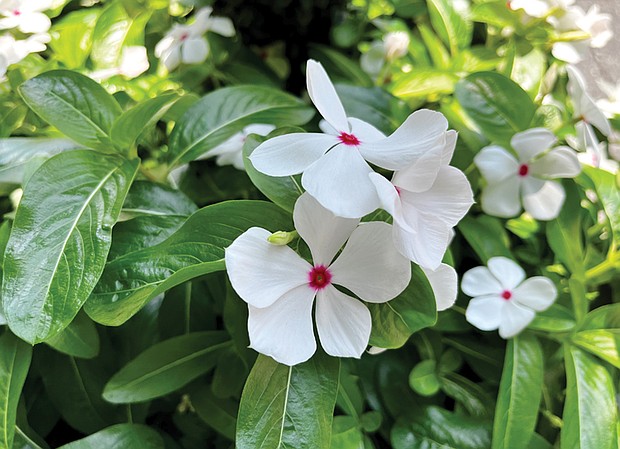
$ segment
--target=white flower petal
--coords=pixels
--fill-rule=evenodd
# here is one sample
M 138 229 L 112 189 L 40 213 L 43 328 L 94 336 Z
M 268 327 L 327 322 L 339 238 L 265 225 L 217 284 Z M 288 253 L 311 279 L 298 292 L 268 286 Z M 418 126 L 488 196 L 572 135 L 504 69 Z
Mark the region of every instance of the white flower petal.
M 521 180 L 515 174 L 500 182 L 488 185 L 483 189 L 481 197 L 481 206 L 483 211 L 490 215 L 507 218 L 516 216 L 521 210 L 521 204 L 519 195 Z
M 530 172 L 533 176 L 548 178 L 571 178 L 577 176 L 581 171 L 581 167 L 576 153 L 571 149 L 567 147 L 558 147 L 553 149 L 539 159 L 530 164 Z
M 407 218 L 406 227 L 395 221 L 393 234 L 394 238 L 394 243 L 398 251 L 408 259 L 425 268 L 436 269 L 440 264 L 449 244 L 451 237 L 451 228 L 442 221 L 430 214 L 423 214 L 418 212 L 404 210 Z
M 505 300 L 504 300 L 499 296 L 492 295 L 494 296 L 484 296 L 471 299 L 466 310 L 466 320 L 471 324 L 481 330 L 488 331 L 498 329 L 503 320 L 502 314 Z
M 593 125 L 605 136 L 609 136 L 612 132 L 610 123 L 603 111 L 599 108 L 591 97 L 584 92 L 581 98 L 580 114 L 586 122 Z
M 529 309 L 520 306 L 512 301 L 506 301 L 503 305 L 502 318 L 499 328 L 499 334 L 502 338 L 507 339 L 515 336 L 523 330 L 535 317 L 535 312 Z
M 355 148 L 344 145 L 338 145 L 304 171 L 302 178 L 302 186 L 325 207 L 336 215 L 347 218 L 359 218 L 372 212 L 381 205 L 374 185 L 368 176 L 372 171 L 370 167 Z
M 544 128 L 534 128 L 515 134 L 511 140 L 511 145 L 519 156 L 519 160 L 523 163 L 528 162 L 539 154 L 552 147 L 557 141 L 556 136 L 550 131 Z
M 330 267 L 333 276 L 332 283 L 345 287 L 365 301 L 375 303 L 381 303 L 391 300 L 403 291 L 409 284 L 411 277 L 411 269 L 410 262 L 397 252 L 392 242 L 392 228 L 389 224 L 381 222 L 362 223 L 354 232 L 353 232 L 341 254 Z
M 452 159 L 456 146 L 458 136 L 457 132 L 453 130 L 449 130 L 446 134 L 446 142 L 444 148 L 442 152 L 442 165 L 448 165 Z
M 505 149 L 499 146 L 493 145 L 483 148 L 474 158 L 474 162 L 483 176 L 489 184 L 494 184 L 504 180 L 514 175 L 518 172 L 519 164 L 515 157 Z
M 523 183 L 523 205 L 525 210 L 534 218 L 538 220 L 550 220 L 555 218 L 559 215 L 565 199 L 565 193 L 564 189 L 560 183 L 553 181 L 545 181 L 541 188 L 536 189 L 537 185 L 529 182 L 529 179 Z
M 331 285 L 317 293 L 316 320 L 319 337 L 322 346 L 327 354 L 338 357 L 349 357 L 360 358 L 367 346 L 371 330 L 371 315 L 366 306 L 359 301 L 339 291 Z
M 544 311 L 552 305 L 558 294 L 557 289 L 552 281 L 548 278 L 541 276 L 536 276 L 526 280 L 512 292 L 512 300 L 520 304 L 536 311 Z
M 313 103 L 324 119 L 340 133 L 343 132 L 350 133 L 350 128 L 344 108 L 328 75 L 323 67 L 319 62 L 312 60 L 307 60 L 306 77 L 308 93 Z
M 316 343 L 313 330 L 312 319 L 312 309 L 315 292 L 305 286 L 301 286 L 289 291 L 269 307 L 259 308 L 249 306 L 248 330 L 250 341 L 250 347 L 263 354 L 270 356 L 278 362 L 291 366 L 308 360 L 314 353 L 316 349 Z
M 456 301 L 458 289 L 457 284 L 458 283 L 457 274 L 454 268 L 449 265 L 443 263 L 435 270 L 433 270 L 422 268 L 433 290 L 438 311 L 442 311 L 451 307 Z
M 415 162 L 421 155 L 438 147 L 443 148 L 446 142 L 446 135 L 448 124 L 442 113 L 424 109 L 416 111 L 410 115 L 396 131 L 385 139 L 367 144 L 363 142 L 359 149 L 364 158 L 371 163 L 390 170 L 399 170 Z
M 404 219 L 402 215 L 402 207 L 398 192 L 393 184 L 389 180 L 377 173 L 371 172 L 368 176 L 374 184 L 381 203 L 381 207 L 394 217 L 395 220 L 404 222 Z
M 162 62 L 168 71 L 171 71 L 178 67 L 181 62 L 181 50 L 180 46 L 175 45 L 166 50 L 163 50 L 160 58 Z
M 552 47 L 552 53 L 554 57 L 562 61 L 564 61 L 570 64 L 576 64 L 582 61 L 584 56 L 587 51 L 587 44 L 578 45 L 578 42 L 555 42 Z
M 225 251 L 225 260 L 227 272 L 233 288 L 244 301 L 255 307 L 261 308 L 269 306 L 286 293 L 302 285 L 309 290 L 313 290 L 308 284 L 308 275 L 312 267 L 288 246 L 279 246 L 270 244 L 266 239 L 272 234 L 264 229 L 253 227 L 238 237 Z
M 379 130 L 372 125 L 362 120 L 352 117 L 348 119 L 351 129 L 351 134 L 358 138 L 361 142 L 368 143 L 372 142 L 379 141 L 386 138 L 385 134 L 384 134 Z
M 200 37 L 195 38 L 188 38 L 181 46 L 181 59 L 184 64 L 198 64 L 205 61 L 209 52 L 209 46 L 205 38 Z
M 45 33 L 50 29 L 51 25 L 51 21 L 49 17 L 43 13 L 37 12 L 31 12 L 33 13 L 24 14 L 20 17 L 19 30 L 24 33 Z
M 416 162 L 409 166 L 395 172 L 391 182 L 397 186 L 410 192 L 424 192 L 430 189 L 437 177 L 439 170 L 442 166 L 442 148 L 438 147 L 422 155 Z
M 499 281 L 495 278 L 488 268 L 484 266 L 480 266 L 468 270 L 463 276 L 461 284 L 461 290 L 468 296 L 473 297 L 491 295 L 499 295 L 503 292 L 503 288 Z
M 522 267 L 512 260 L 502 256 L 494 257 L 489 259 L 487 265 L 490 272 L 499 282 L 504 290 L 509 290 L 510 292 L 520 284 L 525 278 L 526 274 Z
M 294 218 L 295 228 L 301 237 L 308 245 L 312 254 L 314 265 L 323 265 L 327 267 L 352 233 L 359 223 L 359 219 L 350 219 L 338 217 L 322 206 L 311 195 L 306 192 L 299 197 L 294 207 Z
M 225 17 L 210 17 L 208 24 L 208 30 L 218 34 L 227 37 L 231 37 L 236 35 L 234 26 L 232 22 L 229 18 Z
M 327 134 L 311 133 L 293 133 L 272 138 L 262 143 L 254 150 L 249 159 L 257 170 L 270 176 L 286 176 L 300 173 L 313 164 L 331 148 L 339 143 L 338 139 Z

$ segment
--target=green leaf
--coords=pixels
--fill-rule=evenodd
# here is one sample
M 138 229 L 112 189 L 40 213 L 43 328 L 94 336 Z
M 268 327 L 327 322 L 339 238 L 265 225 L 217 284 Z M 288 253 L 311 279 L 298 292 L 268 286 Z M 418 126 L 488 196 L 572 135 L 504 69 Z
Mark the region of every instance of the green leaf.
M 18 89 L 26 104 L 45 121 L 56 128 L 75 141 L 90 148 L 100 149 L 108 152 L 112 150 L 109 135 L 113 122 L 122 112 L 120 107 L 114 98 L 110 95 L 95 81 L 85 76 L 75 72 L 64 70 L 56 70 L 44 73 L 23 83 Z
M 54 24 L 54 31 L 52 34 L 52 40 L 49 45 L 53 51 L 53 58 L 63 63 L 66 68 L 73 69 L 79 69 L 83 67 L 90 52 L 92 43 L 92 36 L 95 25 L 100 14 L 100 10 L 93 8 L 72 11 Z
M 572 337 L 572 342 L 576 345 L 582 348 L 615 366 L 620 369 L 620 329 L 615 329 L 609 330 L 600 329 L 596 330 L 586 330 L 579 332 Z
M 445 44 L 449 46 L 451 54 L 454 56 L 461 50 L 469 46 L 471 42 L 473 29 L 473 24 L 468 16 L 469 11 L 457 10 L 454 6 L 454 2 L 447 0 L 428 0 L 427 3 L 432 26 Z
M 74 357 L 90 359 L 98 355 L 100 347 L 99 335 L 93 322 L 83 313 L 78 313 L 74 320 L 60 333 L 46 341 L 46 344 L 60 352 Z
M 331 440 L 329 449 L 364 449 L 364 436 L 359 427 L 359 422 L 351 416 L 335 416 L 333 422 Z
M 181 117 L 171 134 L 169 148 L 169 166 L 173 167 L 190 162 L 226 140 L 250 124 L 261 123 L 279 125 L 299 125 L 305 123 L 313 116 L 314 112 L 298 99 L 277 89 L 261 86 L 234 86 L 217 90 L 207 95 L 196 103 Z
M 83 308 L 94 321 L 107 325 L 120 325 L 130 318 L 155 296 L 188 280 L 216 271 L 224 270 L 224 249 L 230 245 L 234 239 L 251 227 L 256 226 L 271 230 L 292 229 L 291 216 L 275 205 L 270 203 L 259 201 L 228 201 L 205 207 L 193 214 L 179 230 L 160 244 L 124 255 L 108 262 L 98 284 Z
M 615 393 L 612 379 L 607 369 L 586 353 L 577 348 L 567 345 L 565 349 L 565 360 L 567 379 L 566 400 L 564 406 L 563 418 L 564 422 L 561 433 L 561 449 L 578 449 L 583 448 L 612 449 L 617 431 L 617 407 L 614 399 Z
M 9 326 L 21 338 L 33 344 L 46 340 L 62 331 L 73 319 L 90 294 L 103 270 L 111 242 L 112 227 L 117 219 L 126 194 L 137 170 L 139 160 L 132 161 L 88 150 L 77 150 L 56 155 L 44 163 L 33 175 L 27 184 L 17 212 L 5 254 L 2 292 L 3 304 Z
M 482 386 L 473 382 L 467 378 L 453 372 L 449 372 L 441 377 L 441 386 L 442 390 L 446 395 L 451 397 L 461 404 L 465 410 L 473 416 L 484 418 L 488 416 L 492 413 L 494 405 L 494 401 Z
M 412 370 L 409 376 L 409 384 L 415 392 L 423 396 L 433 396 L 439 391 L 441 386 L 439 377 L 437 371 L 437 365 L 435 360 L 426 360 L 417 364 Z
M 391 91 L 397 96 L 404 99 L 413 98 L 423 98 L 430 97 L 434 99 L 439 95 L 446 94 L 451 94 L 454 90 L 455 85 L 459 78 L 456 73 L 446 70 L 431 68 L 420 68 L 412 71 L 399 77 L 392 85 Z
M 542 392 L 543 380 L 543 352 L 537 338 L 528 334 L 522 334 L 508 341 L 503 371 L 499 389 L 494 421 L 492 449 L 527 449 L 535 429 Z
M 109 380 L 103 391 L 103 399 L 113 403 L 129 403 L 145 401 L 165 395 L 178 389 L 200 376 L 211 370 L 215 365 L 221 350 L 231 345 L 226 332 L 210 331 L 187 334 L 164 341 L 153 346 L 142 353 L 126 365 Z
M 467 241 L 481 261 L 486 264 L 491 257 L 502 256 L 512 258 L 512 255 L 509 249 L 510 241 L 502 223 L 499 219 L 485 215 L 481 215 L 477 217 L 467 216 L 458 224 L 458 229 Z
M 432 288 L 422 270 L 417 265 L 412 265 L 412 278 L 410 284 L 399 296 L 392 300 L 382 304 L 368 303 L 367 305 L 372 315 L 372 329 L 369 344 L 383 348 L 397 348 L 402 346 L 414 332 L 433 325 L 437 319 L 436 304 Z
M 142 102 L 121 114 L 113 124 L 110 133 L 111 139 L 121 147 L 125 148 L 134 145 L 138 138 L 145 130 L 154 126 L 175 104 L 181 98 L 175 93 L 166 93 L 153 98 L 148 99 Z
M 58 449 L 106 449 L 129 448 L 152 449 L 164 449 L 164 443 L 160 435 L 154 430 L 147 426 L 138 424 L 117 424 L 87 437 L 62 446 Z
M 199 417 L 210 426 L 229 439 L 234 440 L 235 435 L 237 408 L 237 404 L 233 401 L 216 397 L 211 391 L 211 387 L 204 386 L 190 394 L 191 403 Z
M 490 449 L 491 438 L 489 426 L 485 422 L 459 415 L 437 407 L 432 406 L 423 409 L 410 421 L 401 418 L 392 429 L 390 439 L 394 449 Z
M 180 191 L 164 185 L 151 182 L 138 180 L 132 184 L 124 202 L 119 220 L 126 220 L 141 216 L 183 216 L 187 217 L 194 213 L 197 209 L 196 205 L 184 194 Z
M 616 182 L 616 178 L 613 174 L 601 169 L 584 165 L 582 169 L 584 174 L 590 179 L 606 214 L 610 222 L 611 227 L 615 240 L 620 242 L 620 191 Z
M 541 330 L 548 332 L 567 332 L 573 329 L 576 324 L 573 314 L 566 308 L 557 304 L 553 304 L 550 308 L 542 312 L 538 312 L 535 318 L 528 326 L 529 329 Z
M 546 229 L 547 240 L 556 257 L 562 262 L 571 273 L 579 275 L 584 273 L 585 267 L 585 261 L 583 245 L 582 228 L 582 209 L 580 203 L 580 197 L 576 187 L 572 184 L 565 185 L 566 197 L 564 205 L 558 217 L 548 222 Z
M 337 82 L 344 81 L 366 87 L 372 87 L 373 83 L 369 76 L 362 70 L 357 62 L 352 60 L 340 52 L 334 49 L 329 46 L 313 44 L 310 48 L 310 58 L 318 60 L 322 63 L 333 82 Z
M 494 72 L 479 72 L 470 75 L 457 83 L 455 93 L 456 97 L 463 108 L 488 139 L 507 145 L 514 134 L 528 129 L 535 113 L 535 106 L 529 96 L 518 84 L 506 77 Z
M 23 386 L 30 367 L 32 352 L 32 347 L 15 337 L 11 332 L 5 331 L 0 338 L 0 447 L 7 448 L 12 448 L 14 439 L 17 409 Z
M 275 449 L 313 449 L 330 447 L 332 419 L 338 388 L 339 360 L 326 355 L 319 350 L 309 361 L 292 367 L 283 365 L 264 355 L 259 356 L 248 378 L 242 396 L 237 422 L 236 447 L 240 449 L 254 449 L 260 447 Z

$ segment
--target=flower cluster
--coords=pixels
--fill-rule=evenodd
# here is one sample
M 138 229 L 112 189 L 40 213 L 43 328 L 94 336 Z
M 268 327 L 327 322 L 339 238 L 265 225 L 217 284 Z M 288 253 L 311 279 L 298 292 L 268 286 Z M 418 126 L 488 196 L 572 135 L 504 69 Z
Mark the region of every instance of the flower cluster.
M 307 360 L 316 348 L 311 320 L 313 297 L 317 297 L 316 320 L 319 338 L 326 353 L 339 356 L 359 357 L 368 344 L 371 326 L 370 313 L 363 304 L 334 287 L 339 284 L 365 302 L 381 303 L 393 299 L 405 289 L 410 279 L 410 260 L 424 268 L 433 287 L 439 310 L 450 307 L 456 298 L 456 275 L 453 269 L 442 262 L 455 226 L 473 204 L 473 196 L 468 180 L 461 171 L 449 165 L 456 143 L 456 133 L 449 130 L 443 114 L 427 110 L 413 112 L 398 129 L 388 136 L 364 121 L 347 115 L 331 81 L 320 63 L 310 60 L 307 66 L 307 84 L 309 96 L 323 118 L 322 133 L 296 133 L 274 137 L 259 145 L 250 156 L 250 161 L 259 172 L 275 177 L 302 174 L 301 182 L 306 192 L 297 201 L 294 212 L 296 230 L 312 252 L 312 264 L 307 263 L 286 246 L 276 246 L 268 242 L 269 231 L 252 228 L 237 239 L 226 251 L 226 265 L 233 288 L 250 306 L 249 330 L 251 346 L 280 362 L 291 365 Z M 393 216 L 394 226 L 381 222 L 360 223 L 361 218 L 381 207 Z M 391 181 L 376 171 L 373 166 L 394 172 Z M 339 257 L 332 261 L 345 242 L 347 243 Z
M 51 26 L 50 18 L 43 12 L 51 8 L 52 0 L 0 0 L 0 30 L 10 30 L 19 34 L 20 38 L 16 38 L 13 34 L 7 33 L 0 35 L 0 78 L 4 77 L 8 67 L 22 60 L 31 53 L 40 52 L 46 50 L 46 45 L 51 39 L 47 32 Z

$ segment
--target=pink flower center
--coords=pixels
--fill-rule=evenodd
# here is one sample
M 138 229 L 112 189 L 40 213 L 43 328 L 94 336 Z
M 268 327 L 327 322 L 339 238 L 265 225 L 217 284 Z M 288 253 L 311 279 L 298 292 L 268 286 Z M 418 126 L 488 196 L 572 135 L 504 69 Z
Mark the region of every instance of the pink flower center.
M 512 293 L 508 290 L 504 290 L 501 295 L 502 298 L 507 301 L 511 299 L 512 295 Z
M 319 265 L 314 267 L 308 274 L 309 286 L 316 290 L 320 290 L 324 288 L 331 283 L 332 275 L 328 269 L 328 268 L 323 265 Z
M 184 41 L 188 39 L 189 35 L 188 33 L 184 33 L 179 37 L 180 41 Z
M 518 171 L 519 176 L 524 177 L 528 175 L 529 169 L 528 165 L 526 164 L 521 164 Z
M 339 136 L 339 139 L 343 144 L 351 146 L 356 146 L 360 144 L 359 140 L 355 135 L 343 132 L 341 132 Z
M 397 187 L 399 186 L 394 186 L 395 189 L 399 197 L 400 195 L 401 197 L 401 188 Z
M 16 9 L 17 10 L 13 10 L 13 12 L 12 12 L 14 16 L 19 16 L 21 15 L 21 11 Z

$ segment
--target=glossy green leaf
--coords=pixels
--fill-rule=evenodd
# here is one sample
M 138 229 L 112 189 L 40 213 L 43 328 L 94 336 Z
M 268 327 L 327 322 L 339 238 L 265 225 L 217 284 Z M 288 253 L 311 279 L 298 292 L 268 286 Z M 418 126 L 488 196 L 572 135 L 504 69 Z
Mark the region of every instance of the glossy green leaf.
M 611 376 L 605 367 L 600 364 L 594 358 L 578 348 L 567 345 L 565 349 L 565 360 L 567 380 L 566 399 L 562 418 L 564 422 L 560 437 L 561 449 L 581 449 L 586 448 L 611 449 L 617 437 L 617 406 L 615 400 L 615 391 Z
M 576 345 L 596 356 L 620 369 L 620 329 L 599 329 L 597 330 L 586 330 L 576 333 L 572 338 L 572 342 Z
M 237 449 L 254 449 L 260 447 L 275 449 L 312 449 L 329 447 L 332 427 L 332 418 L 338 389 L 339 361 L 319 351 L 307 362 L 291 367 L 279 364 L 267 356 L 260 355 L 249 376 L 243 392 L 237 422 L 236 445 Z
M 428 97 L 435 98 L 439 95 L 446 94 L 450 94 L 454 91 L 455 85 L 459 78 L 456 73 L 451 71 L 431 68 L 421 68 L 412 71 L 400 77 L 393 83 L 392 92 L 397 96 L 404 99 L 413 98 L 424 98 Z
M 417 364 L 412 370 L 409 376 L 409 384 L 415 392 L 423 396 L 430 396 L 434 395 L 439 391 L 441 386 L 439 377 L 437 371 L 437 365 L 435 360 L 426 360 Z
M 522 334 L 509 340 L 505 358 L 503 371 L 498 396 L 494 420 L 492 449 L 526 449 L 535 429 L 542 392 L 543 380 L 543 352 L 537 338 L 528 334 Z
M 553 304 L 550 308 L 542 312 L 538 312 L 535 318 L 528 326 L 528 328 L 550 332 L 567 332 L 573 329 L 576 324 L 573 314 L 566 308 L 557 304 Z
M 477 217 L 467 216 L 458 224 L 458 229 L 467 241 L 481 261 L 485 264 L 492 257 L 501 256 L 513 258 L 509 249 L 510 241 L 502 223 L 499 219 L 486 215 L 482 215 Z
M 15 435 L 16 416 L 19 399 L 21 395 L 23 386 L 30 367 L 33 348 L 16 337 L 10 332 L 6 331 L 0 338 L 0 447 L 5 448 L 12 448 Z
M 562 262 L 571 273 L 576 274 L 584 273 L 584 253 L 582 231 L 582 209 L 580 205 L 580 197 L 573 183 L 565 186 L 566 194 L 566 199 L 563 207 L 558 217 L 547 224 L 547 240 L 556 257 Z
M 529 96 L 518 84 L 506 77 L 494 72 L 479 72 L 470 75 L 457 83 L 455 93 L 456 97 L 463 108 L 488 139 L 504 144 L 508 144 L 513 135 L 528 128 L 534 116 L 535 106 Z
M 47 344 L 56 350 L 65 354 L 80 358 L 92 358 L 98 355 L 100 344 L 98 332 L 93 322 L 83 313 L 78 313 L 74 320 L 60 333 L 46 341 Z
M 125 199 L 119 220 L 126 220 L 140 216 L 188 216 L 192 214 L 197 210 L 197 206 L 183 193 L 170 187 L 152 182 L 139 180 L 133 183 Z
M 442 390 L 447 396 L 451 397 L 461 405 L 471 415 L 475 417 L 486 417 L 491 415 L 493 410 L 494 401 L 483 386 L 474 382 L 467 378 L 456 373 L 450 372 L 443 375 L 441 379 L 441 386 Z
M 147 426 L 138 424 L 118 424 L 107 428 L 87 437 L 62 446 L 58 449 L 112 449 L 129 448 L 152 449 L 164 449 L 164 443 L 160 435 L 154 430 Z
M 436 304 L 432 288 L 422 270 L 417 265 L 412 265 L 412 278 L 408 287 L 398 296 L 392 300 L 382 304 L 368 303 L 372 318 L 372 329 L 369 344 L 383 348 L 400 348 L 414 332 L 433 325 L 437 319 Z
M 468 11 L 455 9 L 455 2 L 448 0 L 428 0 L 427 3 L 432 26 L 446 45 L 448 45 L 453 56 L 463 49 L 470 45 L 472 37 L 473 25 L 468 16 Z M 463 5 L 468 5 L 464 1 Z
M 333 422 L 331 442 L 328 448 L 331 449 L 364 449 L 364 436 L 361 430 L 360 430 L 358 421 L 352 417 L 348 416 L 335 416 Z
M 100 14 L 100 10 L 93 8 L 74 11 L 68 14 L 58 21 L 54 23 L 54 32 L 52 35 L 52 40 L 49 45 L 53 51 L 54 57 L 58 61 L 62 62 L 65 67 L 71 69 L 77 69 L 82 68 L 90 52 L 92 44 L 92 36 L 95 25 Z
M 333 82 L 344 81 L 366 87 L 372 87 L 373 83 L 369 76 L 360 68 L 359 64 L 332 47 L 323 45 L 313 44 L 310 48 L 310 57 L 321 62 L 329 75 Z
M 19 92 L 28 106 L 44 120 L 77 142 L 88 147 L 100 149 L 108 152 L 112 150 L 109 135 L 113 122 L 122 112 L 120 107 L 116 101 L 105 89 L 92 79 L 75 72 L 63 70 L 57 70 L 44 73 L 23 83 L 19 88 Z
M 208 386 L 204 386 L 190 393 L 191 402 L 198 416 L 210 426 L 229 439 L 234 440 L 235 436 L 237 405 L 234 401 L 216 397 Z
M 131 253 L 108 262 L 97 286 L 85 306 L 85 310 L 94 321 L 107 325 L 120 325 L 132 316 L 154 297 L 167 290 L 188 280 L 216 271 L 224 270 L 224 248 L 228 247 L 234 239 L 251 227 L 256 226 L 271 230 L 292 229 L 291 216 L 275 205 L 260 201 L 228 201 L 203 208 L 192 215 L 180 229 L 160 244 Z
M 433 406 L 425 408 L 418 412 L 413 420 L 409 421 L 405 419 L 399 420 L 392 429 L 390 440 L 394 449 L 490 449 L 491 439 L 490 427 L 486 422 L 459 415 Z
M 606 214 L 610 222 L 613 234 L 616 240 L 620 242 L 620 192 L 614 174 L 608 172 L 602 169 L 583 165 L 583 173 L 590 179 Z
M 123 158 L 86 150 L 77 150 L 59 154 L 46 161 L 29 180 L 18 209 L 4 259 L 4 278 L 2 288 L 3 304 L 9 326 L 21 338 L 32 343 L 44 341 L 62 331 L 73 319 L 90 294 L 103 270 L 111 242 L 112 227 L 117 219 L 126 194 L 137 170 L 138 160 L 129 161 Z
M 305 123 L 314 115 L 313 111 L 297 98 L 273 88 L 261 86 L 236 86 L 220 89 L 208 94 L 188 109 L 177 123 L 170 137 L 169 152 L 169 166 L 174 167 L 191 161 L 202 155 L 251 124 L 260 123 L 279 125 L 299 125 Z
M 104 389 L 103 396 L 107 401 L 114 403 L 130 403 L 144 401 L 162 396 L 176 390 L 209 371 L 216 365 L 220 350 L 232 345 L 225 332 L 209 331 L 187 334 L 164 341 L 153 346 L 145 351 L 126 365 L 109 380 Z

